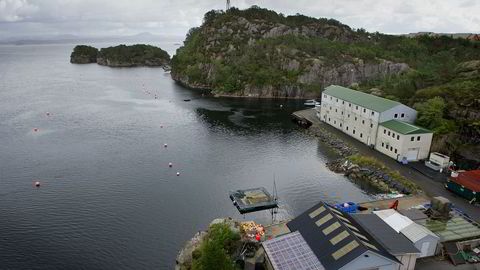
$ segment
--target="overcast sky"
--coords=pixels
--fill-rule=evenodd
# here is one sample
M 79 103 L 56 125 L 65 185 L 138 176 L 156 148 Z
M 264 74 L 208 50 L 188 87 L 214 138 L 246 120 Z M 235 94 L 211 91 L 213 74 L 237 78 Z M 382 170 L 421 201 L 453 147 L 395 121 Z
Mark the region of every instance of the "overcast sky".
M 225 1 L 209 0 L 0 0 L 0 39 L 12 37 L 73 34 L 82 36 L 129 35 L 144 32 L 167 35 L 184 36 L 188 29 L 201 24 L 204 13 L 212 9 L 225 9 Z M 354 28 L 362 27 L 371 32 L 377 31 L 387 33 L 404 33 L 424 31 L 443 32 L 480 32 L 480 0 L 323 0 L 267 0 L 261 1 L 239 0 L 231 0 L 232 6 L 246 8 L 255 5 L 268 8 L 287 15 L 299 13 L 314 17 L 334 18 Z

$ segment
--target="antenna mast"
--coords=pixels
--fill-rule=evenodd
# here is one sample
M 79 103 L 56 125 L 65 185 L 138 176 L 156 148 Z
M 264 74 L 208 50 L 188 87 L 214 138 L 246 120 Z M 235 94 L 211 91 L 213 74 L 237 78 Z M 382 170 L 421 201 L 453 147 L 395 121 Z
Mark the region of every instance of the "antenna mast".
M 230 0 L 227 0 L 226 3 L 226 10 L 227 12 L 230 8 Z

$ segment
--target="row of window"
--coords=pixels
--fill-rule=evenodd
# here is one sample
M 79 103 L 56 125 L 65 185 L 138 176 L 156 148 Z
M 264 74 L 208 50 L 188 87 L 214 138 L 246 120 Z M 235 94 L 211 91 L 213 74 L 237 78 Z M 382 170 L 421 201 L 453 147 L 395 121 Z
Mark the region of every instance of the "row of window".
M 401 113 L 401 118 L 404 118 L 405 117 L 405 113 Z M 398 113 L 395 113 L 394 116 L 394 118 L 398 118 Z
M 373 128 L 373 123 L 371 123 L 370 126 L 370 128 Z M 362 120 L 362 124 L 365 124 L 365 120 Z M 350 114 L 349 115 L 348 113 L 347 118 L 350 118 Z M 355 120 L 356 122 L 358 118 L 355 116 Z M 337 112 L 337 109 L 335 109 L 335 112 Z M 343 116 L 343 111 L 341 113 Z
M 342 123 L 339 123 L 339 127 L 341 128 L 343 127 Z M 356 130 L 355 129 L 351 132 L 354 134 L 356 134 Z M 363 133 L 360 133 L 360 138 L 363 138 Z M 334 123 L 335 126 L 337 123 L 337 121 L 336 120 L 333 121 Z M 328 122 L 331 122 L 331 118 L 328 118 Z M 346 128 L 347 132 L 349 129 L 349 128 L 347 125 Z
M 359 110 L 359 106 L 357 105 L 355 105 L 355 110 Z M 375 114 L 375 112 L 373 111 L 371 111 L 371 115 L 374 116 Z M 366 108 L 363 108 L 363 112 L 365 113 L 367 112 Z M 352 103 L 348 103 L 348 106 L 351 107 L 352 107 Z M 336 97 L 336 102 L 339 103 L 339 99 L 337 98 Z M 344 103 L 346 102 L 342 100 L 342 105 L 346 104 Z M 327 98 L 327 95 L 324 94 L 324 98 Z M 330 96 L 330 100 L 333 100 L 332 96 Z M 332 107 L 329 108 L 332 109 Z M 397 118 L 396 116 L 395 118 Z
M 384 147 L 384 148 L 393 152 L 396 154 L 397 154 L 397 149 L 392 147 L 393 146 L 390 146 L 387 144 L 383 142 L 382 143 L 382 147 Z
M 386 135 L 393 137 L 391 138 L 395 138 L 395 136 L 398 141 L 400 139 L 400 136 L 399 135 L 394 133 L 395 132 L 388 131 L 387 133 L 387 129 L 382 130 L 384 131 L 384 134 L 388 134 Z

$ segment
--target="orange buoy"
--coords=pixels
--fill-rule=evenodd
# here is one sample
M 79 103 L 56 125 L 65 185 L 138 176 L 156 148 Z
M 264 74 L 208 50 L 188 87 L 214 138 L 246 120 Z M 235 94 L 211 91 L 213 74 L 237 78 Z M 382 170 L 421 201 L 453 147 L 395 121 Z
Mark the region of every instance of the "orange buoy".
M 173 164 L 171 162 L 167 165 L 169 165 L 169 167 L 173 167 Z
M 179 176 L 180 174 L 180 172 L 177 172 L 176 175 Z
M 40 187 L 40 182 L 38 181 L 36 181 L 35 184 L 36 187 Z

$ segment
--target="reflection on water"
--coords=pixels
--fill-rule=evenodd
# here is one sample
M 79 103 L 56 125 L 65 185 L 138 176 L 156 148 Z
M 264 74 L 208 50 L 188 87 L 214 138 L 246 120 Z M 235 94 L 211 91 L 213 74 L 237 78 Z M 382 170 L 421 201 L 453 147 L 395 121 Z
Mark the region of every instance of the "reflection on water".
M 261 186 L 271 190 L 275 179 L 280 200 L 280 209 L 277 218 L 293 217 L 320 200 L 331 202 L 364 201 L 371 198 L 353 183 L 327 169 L 324 164 L 332 155 L 315 138 L 308 136 L 291 122 L 290 114 L 301 107 L 302 101 L 213 98 L 177 85 L 161 69 L 147 68 L 116 69 L 97 65 L 73 65 L 68 62 L 73 45 L 0 46 L 0 209 L 0 265 L 7 269 L 172 269 L 178 249 L 197 231 L 205 228 L 213 218 L 229 216 L 240 219 L 254 219 L 265 224 L 272 220 L 268 211 L 240 216 L 228 197 L 229 190 Z M 38 179 L 43 185 L 33 189 L 32 182 Z

